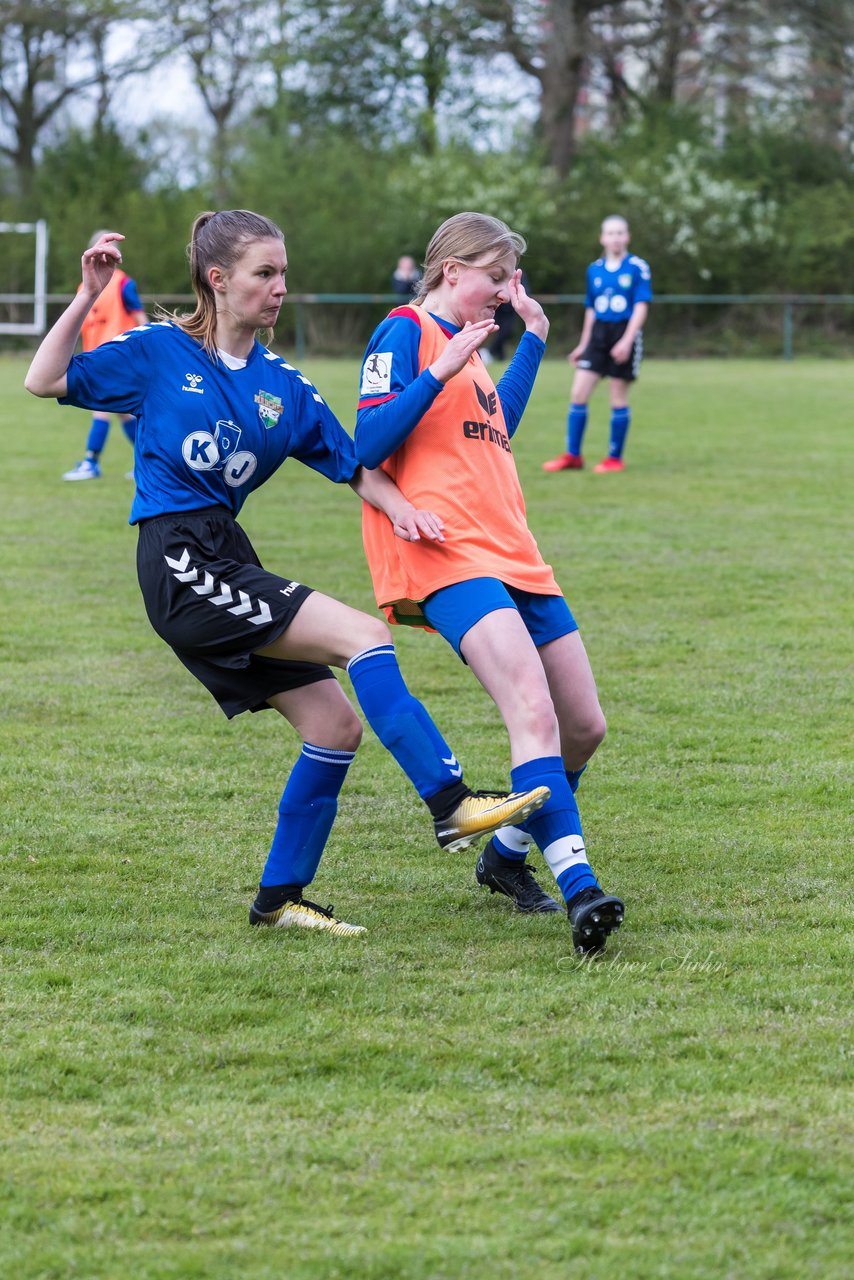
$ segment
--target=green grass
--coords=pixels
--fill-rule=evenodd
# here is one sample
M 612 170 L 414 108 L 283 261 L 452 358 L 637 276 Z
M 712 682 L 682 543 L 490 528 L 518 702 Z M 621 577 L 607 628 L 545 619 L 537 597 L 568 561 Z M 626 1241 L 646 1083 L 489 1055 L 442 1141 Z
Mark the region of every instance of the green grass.
M 582 625 L 610 729 L 579 793 L 593 865 L 628 905 L 627 922 L 600 963 L 576 961 L 562 918 L 519 918 L 473 884 L 472 858 L 440 855 L 416 795 L 369 734 L 351 772 L 315 892 L 370 931 L 356 941 L 248 930 L 246 918 L 297 739 L 273 713 L 228 722 L 149 629 L 135 583 L 127 444 L 114 426 L 99 484 L 61 485 L 59 474 L 80 455 L 87 416 L 24 396 L 21 360 L 0 361 L 0 414 L 3 436 L 2 746 L 0 1274 L 22 1280 L 75 1277 L 409 1280 L 842 1278 L 851 1268 L 851 878 L 846 822 L 849 605 L 851 365 L 820 363 L 648 363 L 634 396 L 635 419 L 624 476 L 543 475 L 538 463 L 561 448 L 569 371 L 557 361 L 544 367 L 515 448 L 533 527 Z M 372 602 L 354 497 L 292 463 L 249 503 L 243 521 L 268 565 L 368 609 Z M 438 637 L 400 633 L 401 664 L 480 787 L 507 780 L 508 748 L 491 704 Z M 312 362 L 306 366 L 346 422 L 352 420 L 355 365 Z M 604 453 L 607 411 L 602 391 L 592 410 L 587 456 Z

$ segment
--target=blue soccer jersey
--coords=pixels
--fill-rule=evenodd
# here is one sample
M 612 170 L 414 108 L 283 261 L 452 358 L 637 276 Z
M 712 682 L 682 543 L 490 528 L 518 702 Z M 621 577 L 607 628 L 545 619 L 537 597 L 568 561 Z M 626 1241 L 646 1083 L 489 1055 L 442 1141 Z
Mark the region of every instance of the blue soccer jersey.
M 608 268 L 604 256 L 588 266 L 585 306 L 594 310 L 597 319 L 608 322 L 626 321 L 630 318 L 636 303 L 652 301 L 651 271 L 648 262 L 635 255 L 626 255 L 614 271 Z
M 153 516 L 220 505 L 237 515 L 248 494 L 265 482 L 287 458 L 293 456 L 335 482 L 348 482 L 359 468 L 352 441 L 308 378 L 256 341 L 244 368 L 232 369 L 209 356 L 197 342 L 170 321 L 138 327 L 71 361 L 67 375 L 67 394 L 60 402 L 90 409 L 133 414 L 137 417 L 134 469 L 136 491 L 129 523 Z

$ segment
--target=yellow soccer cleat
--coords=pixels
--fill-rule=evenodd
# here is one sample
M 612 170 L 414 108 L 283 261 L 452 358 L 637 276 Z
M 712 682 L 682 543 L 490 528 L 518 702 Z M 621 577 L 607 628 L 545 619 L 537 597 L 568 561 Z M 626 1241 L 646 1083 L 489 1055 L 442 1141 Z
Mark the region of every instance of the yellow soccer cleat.
M 298 927 L 321 930 L 337 936 L 352 936 L 367 933 L 366 927 L 345 922 L 336 918 L 331 905 L 325 908 L 304 898 L 295 899 L 288 899 L 282 905 L 270 912 L 260 912 L 254 905 L 250 908 L 249 923 L 254 926 L 269 926 L 279 928 Z
M 543 785 L 527 791 L 516 793 L 477 791 L 465 796 L 453 811 L 443 819 L 436 819 L 434 823 L 436 838 L 441 848 L 455 852 L 464 850 L 477 841 L 502 827 L 522 821 L 542 806 L 550 797 L 550 790 Z

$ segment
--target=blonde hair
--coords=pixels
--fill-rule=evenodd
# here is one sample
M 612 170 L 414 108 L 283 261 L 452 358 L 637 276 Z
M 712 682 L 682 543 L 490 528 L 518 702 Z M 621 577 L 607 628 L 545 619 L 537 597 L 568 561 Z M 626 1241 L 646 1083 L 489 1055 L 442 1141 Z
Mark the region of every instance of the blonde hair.
M 285 239 L 282 230 L 268 218 L 248 210 L 207 211 L 199 214 L 193 224 L 187 252 L 190 267 L 191 283 L 196 300 L 195 310 L 188 315 L 170 314 L 170 318 L 189 336 L 197 340 L 210 355 L 215 356 L 217 319 L 215 295 L 207 277 L 210 268 L 216 266 L 228 272 L 236 265 L 248 244 L 263 239 Z M 272 330 L 263 330 L 265 341 L 272 339 Z
M 490 254 L 495 263 L 511 254 L 518 260 L 527 248 L 526 240 L 497 217 L 475 212 L 461 212 L 448 219 L 436 230 L 427 247 L 423 270 L 423 277 L 414 301 L 420 301 L 441 284 L 444 277 L 443 263 L 450 258 L 469 265 Z
M 617 221 L 622 223 L 628 232 L 630 229 L 628 221 L 622 214 L 610 214 L 603 219 L 600 225 L 600 234 L 602 234 L 607 223 Z

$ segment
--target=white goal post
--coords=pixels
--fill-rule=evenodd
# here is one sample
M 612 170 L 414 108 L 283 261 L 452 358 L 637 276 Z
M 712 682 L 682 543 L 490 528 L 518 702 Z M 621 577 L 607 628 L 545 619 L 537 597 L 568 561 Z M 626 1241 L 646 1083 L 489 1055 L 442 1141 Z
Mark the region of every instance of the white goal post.
M 0 234 L 35 234 L 35 260 L 33 294 L 22 294 L 0 293 L 0 304 L 30 303 L 33 307 L 33 319 L 32 323 L 10 322 L 0 322 L 0 334 L 8 334 L 41 336 L 46 330 L 46 311 L 47 291 L 46 287 L 48 234 L 46 221 L 41 219 L 33 223 L 0 222 Z

